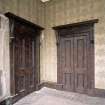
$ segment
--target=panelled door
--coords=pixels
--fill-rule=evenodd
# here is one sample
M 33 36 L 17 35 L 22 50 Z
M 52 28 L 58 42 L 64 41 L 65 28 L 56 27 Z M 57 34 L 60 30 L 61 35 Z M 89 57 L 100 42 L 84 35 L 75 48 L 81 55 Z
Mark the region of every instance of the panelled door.
M 13 99 L 14 102 L 18 100 L 28 94 L 38 89 L 38 85 L 40 80 L 40 70 L 39 72 L 40 64 L 40 45 L 40 30 L 38 28 L 30 26 L 25 23 L 19 21 L 15 21 L 14 25 L 14 29 L 10 37 L 10 56 L 11 74 L 11 93 L 13 97 L 14 101 Z
M 13 103 L 30 93 L 34 91 L 40 89 L 38 88 L 40 81 L 40 34 L 43 29 L 42 27 L 24 19 L 9 12 L 5 14 L 9 19 L 9 23 L 10 27 L 9 32 L 10 30 L 10 37 L 9 35 L 10 41 L 10 72 L 11 90 L 12 101 Z
M 74 81 L 74 72 L 73 67 L 74 69 L 73 64 L 74 66 L 74 62 L 73 59 L 74 61 L 73 55 L 73 51 L 74 53 L 73 48 L 73 44 L 74 40 L 73 42 L 73 37 L 69 38 L 61 38 L 60 44 L 62 45 L 60 46 L 62 50 L 60 51 L 62 51 L 61 54 L 61 58 L 62 62 L 61 60 L 62 66 L 61 64 L 62 68 L 61 66 L 62 72 L 62 80 L 64 80 L 60 82 L 63 82 L 64 86 L 64 87 L 66 90 L 70 90 L 73 91 L 74 87 L 74 83 L 73 85 Z
M 37 38 L 28 36 L 22 37 L 21 38 L 18 34 L 18 36 L 14 36 L 16 37 L 11 41 L 10 45 L 11 57 L 11 72 L 13 73 L 13 77 L 11 81 L 11 86 L 12 90 L 10 91 L 14 92 L 15 96 L 15 100 L 17 100 L 26 95 L 32 92 L 33 91 L 35 91 L 38 84 L 38 61 L 39 57 L 38 52 L 39 54 L 38 49 L 38 47 Z
M 16 93 L 18 94 L 25 93 L 29 93 L 34 90 L 35 90 L 35 40 L 32 40 L 34 39 L 27 37 L 29 38 L 15 38 L 14 42 L 14 46 L 15 62 L 15 79 Z
M 63 89 L 70 91 L 75 91 L 81 93 L 86 93 L 94 87 L 94 72 L 93 68 L 94 64 L 93 52 L 93 43 L 92 31 L 90 27 L 88 28 L 78 27 L 71 30 L 68 29 L 63 31 L 60 31 L 59 36 L 60 36 L 59 41 L 58 58 L 58 65 L 59 63 L 58 72 L 58 82 L 59 84 L 63 84 Z M 69 32 L 66 32 L 67 31 Z

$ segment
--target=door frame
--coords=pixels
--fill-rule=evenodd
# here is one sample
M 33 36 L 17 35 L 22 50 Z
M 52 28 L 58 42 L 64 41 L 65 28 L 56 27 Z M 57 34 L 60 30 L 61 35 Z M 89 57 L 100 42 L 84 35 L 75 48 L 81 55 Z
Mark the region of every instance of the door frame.
M 55 30 L 56 39 L 57 51 L 57 84 L 62 91 L 63 87 L 63 84 L 59 83 L 60 80 L 59 75 L 59 70 L 61 65 L 60 64 L 60 50 L 59 46 L 60 42 L 60 30 L 65 29 L 72 29 L 72 28 L 86 25 L 88 26 L 92 26 L 92 33 L 91 33 L 93 41 L 92 39 L 91 42 L 92 43 L 94 43 L 94 26 L 95 23 L 98 23 L 98 19 L 94 19 L 92 20 L 86 21 L 75 23 L 64 25 L 56 26 L 52 28 Z M 95 63 L 95 56 L 94 51 L 95 47 L 94 49 L 94 44 L 93 45 L 92 48 L 93 46 L 93 52 L 92 50 L 93 54 L 93 65 L 94 63 L 93 69 L 94 70 L 93 77 L 94 75 L 93 80 L 93 84 L 92 88 L 94 89 L 88 91 L 90 92 L 88 94 L 92 95 L 91 94 L 93 95 L 94 93 L 93 94 L 95 87 L 95 67 L 94 69 L 95 66 L 94 61 Z
M 44 31 L 44 28 L 31 22 L 20 17 L 13 14 L 13 13 L 8 12 L 4 14 L 6 15 L 5 16 L 9 18 L 9 22 L 10 30 L 9 28 L 10 36 L 9 35 L 10 43 L 12 39 L 13 41 L 14 35 L 14 28 L 15 22 L 20 22 L 25 25 L 27 25 L 31 28 L 37 31 L 38 41 L 38 46 L 39 52 L 38 50 L 39 54 L 38 57 L 39 55 L 38 64 L 39 66 L 37 71 L 37 75 L 38 83 L 36 89 L 38 89 L 38 85 L 40 84 L 40 36 L 43 29 Z M 11 52 L 10 50 L 10 91 L 13 103 L 17 101 L 18 99 L 17 97 L 16 99 L 15 88 L 15 82 L 14 73 L 14 69 L 13 64 L 11 64 L 12 61 L 11 56 Z M 11 48 L 11 43 L 10 45 Z

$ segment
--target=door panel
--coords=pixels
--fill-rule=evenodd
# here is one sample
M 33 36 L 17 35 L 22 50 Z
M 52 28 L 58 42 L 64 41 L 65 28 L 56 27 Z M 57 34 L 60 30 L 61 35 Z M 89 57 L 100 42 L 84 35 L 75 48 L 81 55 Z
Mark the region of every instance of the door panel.
M 88 87 L 88 79 L 87 81 L 88 77 L 86 76 L 88 76 L 87 72 L 88 68 L 88 59 L 87 56 L 88 58 L 87 54 L 88 56 L 88 51 L 86 51 L 91 49 L 88 49 L 89 44 L 88 43 L 88 39 L 89 41 L 88 36 L 81 36 L 79 37 L 74 37 L 74 63 L 75 77 L 75 91 L 81 92 L 85 92 Z
M 33 38 L 26 37 L 22 38 L 16 37 L 14 41 L 15 50 L 14 48 L 15 54 L 14 52 L 15 56 L 15 66 L 14 64 L 15 68 L 15 83 L 16 87 L 15 90 L 17 91 L 15 91 L 17 95 L 22 94 L 27 94 L 34 90 L 35 90 L 35 67 L 34 69 L 35 65 L 35 40 L 31 39 Z
M 35 87 L 35 69 L 34 67 L 35 63 L 34 65 L 35 61 L 35 55 L 34 57 L 35 53 L 35 50 L 34 52 L 35 48 L 35 44 L 34 46 L 35 42 L 35 40 L 30 39 L 32 38 L 29 38 L 25 39 L 25 65 L 26 71 L 25 69 L 25 74 L 27 78 L 26 82 L 26 86 L 28 91 L 32 91 L 30 90 Z
M 64 88 L 67 90 L 73 90 L 74 88 L 73 84 L 74 80 L 73 64 L 73 38 L 62 38 L 62 43 L 61 41 L 62 45 L 62 54 L 61 52 L 62 58 L 62 67 L 63 71 L 62 69 L 63 73 L 63 80 Z
M 17 95 L 20 91 L 20 93 L 24 91 L 25 91 L 25 77 L 26 79 L 25 75 L 25 71 L 23 65 L 24 67 L 24 61 L 23 57 L 24 59 L 23 54 L 24 56 L 23 52 L 24 46 L 23 47 L 24 43 L 24 41 L 22 38 L 21 40 L 18 38 L 17 37 L 14 41 L 14 47 L 15 45 L 14 49 L 15 53 L 14 51 L 15 59 L 15 63 L 14 61 L 15 65 L 14 63 L 15 75 L 16 82 L 15 80 L 16 89 L 16 93 Z

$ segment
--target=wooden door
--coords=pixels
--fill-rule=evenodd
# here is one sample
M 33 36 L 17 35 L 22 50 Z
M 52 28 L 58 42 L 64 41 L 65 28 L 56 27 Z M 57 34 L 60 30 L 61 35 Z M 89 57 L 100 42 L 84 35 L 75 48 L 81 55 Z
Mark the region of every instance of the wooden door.
M 40 53 L 39 46 L 39 36 L 34 37 L 28 36 L 27 35 L 23 37 L 19 37 L 22 35 L 18 36 L 20 35 L 16 36 L 15 37 L 11 42 L 10 45 L 11 56 L 10 54 L 11 60 L 11 74 L 13 77 L 11 79 L 11 92 L 14 97 L 13 98 L 13 102 L 15 102 L 26 95 L 36 90 L 38 86 L 40 78 L 39 75 L 39 66 L 40 68 L 39 59 L 40 55 L 39 51 Z
M 38 89 L 38 87 L 40 80 L 40 70 L 39 72 L 40 64 L 40 38 L 39 34 L 40 32 L 37 28 L 36 30 L 33 28 L 19 22 L 16 22 L 14 28 L 14 35 L 13 37 L 9 37 L 11 38 L 10 43 L 10 55 L 11 73 L 11 93 L 13 97 L 13 102 L 15 102 L 26 95 Z
M 62 72 L 62 77 L 60 78 L 62 78 L 61 82 L 63 82 L 64 86 L 64 87 L 66 90 L 70 90 L 73 91 L 74 89 L 74 83 L 73 85 L 74 81 L 74 72 L 73 68 L 74 70 L 73 65 L 73 59 L 74 61 L 73 56 L 73 37 L 68 37 L 70 38 L 61 38 L 61 43 L 60 41 L 61 47 L 61 64 L 62 68 L 61 66 Z
M 11 71 L 10 75 L 11 83 L 11 94 L 13 101 L 12 99 L 13 104 L 15 102 L 26 95 L 34 91 L 35 90 L 37 90 L 40 82 L 40 34 L 43 29 L 42 27 L 24 19 L 9 12 L 5 14 L 9 19 L 10 24 L 10 67 Z
M 16 91 L 15 90 L 16 94 L 24 94 L 22 93 L 26 94 L 29 93 L 34 90 L 35 90 L 35 40 L 31 38 L 15 38 L 14 43 L 14 47 L 15 63 L 15 83 L 16 89 L 15 87 Z
M 35 47 L 38 47 L 37 38 L 29 37 L 25 36 L 25 37 L 16 36 L 18 37 L 16 37 L 11 41 L 10 45 L 11 49 L 10 47 L 11 53 L 10 52 L 11 56 L 11 75 L 13 75 L 13 77 L 11 81 L 11 90 L 12 94 L 15 94 L 14 101 L 15 101 L 28 94 L 36 90 L 36 88 L 38 84 L 38 74 L 39 60 L 38 62 L 39 57 L 38 52 L 39 54 L 38 48 Z
M 92 30 L 92 26 L 82 26 L 78 27 L 75 27 L 71 29 L 67 28 L 68 29 L 61 29 L 59 32 L 59 37 L 58 54 L 58 63 L 59 61 L 58 70 L 58 83 L 63 85 L 63 89 L 70 91 L 75 91 L 81 93 L 86 93 L 89 91 L 87 90 L 92 90 L 94 87 L 94 59 L 93 54 L 94 54 L 93 39 L 93 35 L 92 37 L 93 32 Z
M 80 36 L 74 37 L 74 65 L 75 79 L 75 84 L 74 82 L 75 87 L 75 91 L 82 93 L 82 92 L 84 93 L 86 92 L 86 88 L 87 90 L 89 85 L 88 82 L 89 78 L 90 79 L 88 76 L 88 72 L 89 68 L 88 67 L 89 60 L 88 56 L 89 58 L 89 53 L 88 53 L 90 49 L 89 46 L 90 46 L 89 43 L 90 45 L 89 40 L 89 35 L 81 34 L 78 35 Z

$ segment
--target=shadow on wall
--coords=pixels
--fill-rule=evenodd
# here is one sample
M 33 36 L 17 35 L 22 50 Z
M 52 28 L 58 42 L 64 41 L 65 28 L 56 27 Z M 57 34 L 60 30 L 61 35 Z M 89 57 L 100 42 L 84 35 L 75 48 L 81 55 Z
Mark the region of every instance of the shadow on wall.
M 0 96 L 2 96 L 2 80 L 1 82 L 2 75 L 2 71 L 0 69 Z

